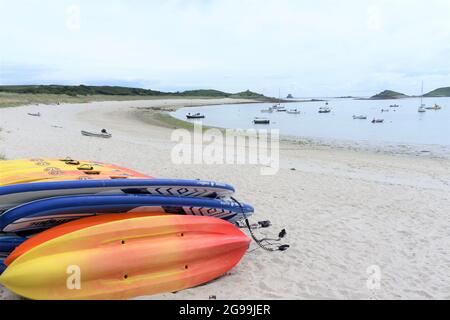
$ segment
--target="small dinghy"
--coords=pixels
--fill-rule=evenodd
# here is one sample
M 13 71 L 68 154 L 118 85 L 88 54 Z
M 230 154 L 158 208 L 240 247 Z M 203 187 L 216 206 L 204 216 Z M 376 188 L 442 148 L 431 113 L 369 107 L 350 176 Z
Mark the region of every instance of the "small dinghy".
M 429 110 L 441 110 L 442 108 L 442 107 L 436 104 L 432 107 L 427 107 L 424 109 Z
M 254 124 L 270 124 L 270 120 L 266 118 L 255 118 L 253 121 Z
M 28 115 L 32 116 L 39 117 L 42 115 L 38 112 L 39 113 L 28 113 Z
M 374 119 L 373 118 L 372 123 L 383 123 L 384 121 L 384 119 Z
M 261 113 L 273 113 L 274 112 L 274 108 L 267 108 L 269 109 L 265 109 L 261 110 Z
M 94 133 L 86 131 L 81 130 L 81 134 L 85 136 L 95 137 L 102 138 L 110 138 L 113 136 L 109 133 L 105 131 L 107 130 L 103 129 L 101 133 Z
M 301 111 L 297 109 L 292 109 L 286 112 L 289 114 L 301 114 Z
M 205 117 L 206 116 L 199 113 L 193 114 L 191 114 L 190 113 L 186 115 L 187 119 L 204 119 Z
M 388 112 L 391 110 L 387 109 L 381 109 L 382 114 L 384 112 Z
M 353 115 L 353 119 L 356 120 L 366 120 L 367 118 L 368 117 L 363 115 L 359 115 L 357 116 L 358 115 Z
M 321 113 L 330 113 L 331 111 L 331 109 L 327 107 L 321 107 L 318 112 Z
M 394 105 L 390 105 L 390 108 L 397 108 L 401 107 L 397 104 L 392 104 Z

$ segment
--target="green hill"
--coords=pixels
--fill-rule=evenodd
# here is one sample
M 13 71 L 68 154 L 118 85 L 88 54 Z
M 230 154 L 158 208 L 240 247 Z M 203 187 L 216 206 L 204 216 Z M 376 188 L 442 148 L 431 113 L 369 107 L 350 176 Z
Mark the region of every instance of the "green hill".
M 442 87 L 444 88 L 439 88 L 428 93 L 423 96 L 427 97 L 450 97 L 450 87 Z
M 188 96 L 193 97 L 203 97 L 222 98 L 226 97 L 235 98 L 260 99 L 270 99 L 261 94 L 255 93 L 248 90 L 243 92 L 233 94 L 211 89 L 205 90 L 193 90 L 181 92 L 164 92 L 146 89 L 115 86 L 89 86 L 83 85 L 75 86 L 53 85 L 19 85 L 15 86 L 0 86 L 0 92 L 23 94 L 61 94 L 71 96 L 111 95 L 112 96 L 177 96 L 184 97 Z
M 188 96 L 197 97 L 195 96 L 202 97 L 225 97 L 229 95 L 229 94 L 218 90 L 208 89 L 203 89 L 199 90 L 192 90 L 181 92 L 174 93 L 183 96 Z
M 408 97 L 408 96 L 402 93 L 397 92 L 389 90 L 386 90 L 376 95 L 371 97 L 370 99 L 376 100 L 389 99 L 399 99 Z
M 270 99 L 264 96 L 264 95 L 247 90 L 247 91 L 240 92 L 235 94 L 231 94 L 230 97 L 233 98 L 252 99 Z
M 71 96 L 81 95 L 79 96 L 95 95 L 137 95 L 154 96 L 163 95 L 164 93 L 157 91 L 143 89 L 114 86 L 87 86 L 83 85 L 75 86 L 53 85 L 19 85 L 17 86 L 0 86 L 0 92 L 32 94 L 65 94 Z

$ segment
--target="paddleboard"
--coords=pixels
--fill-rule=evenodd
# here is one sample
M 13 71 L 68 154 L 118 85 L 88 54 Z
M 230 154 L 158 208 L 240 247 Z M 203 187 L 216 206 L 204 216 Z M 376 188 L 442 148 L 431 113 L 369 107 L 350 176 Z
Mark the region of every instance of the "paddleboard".
M 230 185 L 211 181 L 189 180 L 161 179 L 117 179 L 112 180 L 65 181 L 59 182 L 47 182 L 20 184 L 0 187 L 0 213 L 18 205 L 27 203 L 35 200 L 59 196 L 90 194 L 116 194 L 120 195 L 127 194 L 139 194 L 160 195 L 190 197 L 222 198 L 231 196 L 234 192 L 234 188 Z
M 254 210 L 250 205 L 244 204 L 240 205 L 233 201 L 229 200 L 184 197 L 139 195 L 85 195 L 81 196 L 67 196 L 38 200 L 9 209 L 0 216 L 0 230 L 4 232 L 28 232 L 47 229 L 60 224 L 73 220 L 94 215 L 110 213 L 145 212 L 164 212 L 170 214 L 208 216 L 219 218 L 234 223 L 251 215 Z
M 134 218 L 103 223 L 68 233 L 45 242 L 31 249 L 12 262 L 0 277 L 0 283 L 17 294 L 30 299 L 124 299 L 167 292 L 178 291 L 209 282 L 221 276 L 233 268 L 242 258 L 249 246 L 250 239 L 235 226 L 224 221 L 208 217 L 198 217 L 174 215 Z

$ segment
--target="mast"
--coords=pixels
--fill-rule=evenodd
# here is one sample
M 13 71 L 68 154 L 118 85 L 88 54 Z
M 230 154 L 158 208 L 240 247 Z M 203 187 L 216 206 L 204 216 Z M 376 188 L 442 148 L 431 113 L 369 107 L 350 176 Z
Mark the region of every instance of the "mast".
M 423 79 L 422 81 L 421 96 L 421 102 L 420 107 L 423 107 Z

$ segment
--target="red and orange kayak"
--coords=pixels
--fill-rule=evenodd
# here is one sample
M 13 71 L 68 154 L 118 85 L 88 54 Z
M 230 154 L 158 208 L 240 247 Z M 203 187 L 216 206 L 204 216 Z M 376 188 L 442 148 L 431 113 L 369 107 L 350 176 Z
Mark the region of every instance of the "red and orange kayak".
M 235 266 L 241 259 L 248 248 L 250 240 L 240 229 L 227 222 L 212 217 L 170 215 L 156 216 L 140 216 L 135 216 L 118 220 L 118 216 L 114 215 L 101 216 L 94 219 L 67 224 L 56 230 L 52 229 L 24 243 L 21 255 L 17 254 L 0 278 L 0 283 L 19 295 L 33 299 L 123 299 L 166 292 L 173 292 L 203 284 L 221 276 Z
M 2 262 L 6 265 L 10 265 L 17 258 L 33 248 L 45 242 L 63 235 L 72 232 L 85 228 L 94 226 L 102 223 L 134 218 L 151 216 L 166 215 L 164 212 L 158 213 L 146 212 L 142 213 L 108 214 L 109 215 L 94 216 L 76 220 L 57 226 L 35 235 L 20 245 L 16 247 L 14 251 Z

